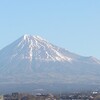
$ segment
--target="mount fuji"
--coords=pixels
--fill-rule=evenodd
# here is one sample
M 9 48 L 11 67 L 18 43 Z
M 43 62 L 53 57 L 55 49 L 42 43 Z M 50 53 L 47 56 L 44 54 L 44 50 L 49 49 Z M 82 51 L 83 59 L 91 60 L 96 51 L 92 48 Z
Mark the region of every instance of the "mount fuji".
M 50 85 L 51 84 L 55 84 L 54 87 L 58 85 L 56 84 L 73 84 L 94 85 L 99 85 L 100 83 L 100 60 L 96 59 L 96 58 L 91 56 L 89 57 L 81 56 L 77 54 L 71 52 L 67 50 L 54 45 L 50 43 L 44 39 L 38 36 L 24 35 L 17 40 L 11 44 L 0 50 L 0 86 L 4 85 L 6 86 L 14 84 L 16 85 L 20 84 L 20 86 L 23 86 L 23 84 L 32 84 L 33 87 L 34 85 L 34 84 L 38 87 L 42 85 L 40 84 L 46 84 L 48 88 Z

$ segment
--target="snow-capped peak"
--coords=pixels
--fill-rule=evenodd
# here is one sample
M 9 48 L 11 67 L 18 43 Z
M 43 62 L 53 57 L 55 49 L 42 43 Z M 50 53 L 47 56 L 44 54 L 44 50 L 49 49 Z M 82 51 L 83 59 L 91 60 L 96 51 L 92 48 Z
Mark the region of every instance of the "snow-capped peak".
M 39 36 L 34 36 L 26 34 L 25 35 L 21 37 L 18 41 L 17 48 L 18 50 L 16 51 L 20 51 L 20 53 L 22 57 L 22 59 L 29 59 L 31 62 L 34 58 L 35 60 L 48 61 L 64 61 L 71 62 L 72 60 L 72 58 L 66 56 L 62 53 L 59 51 L 59 47 L 53 45 L 44 39 Z M 13 55 L 15 55 L 14 53 Z

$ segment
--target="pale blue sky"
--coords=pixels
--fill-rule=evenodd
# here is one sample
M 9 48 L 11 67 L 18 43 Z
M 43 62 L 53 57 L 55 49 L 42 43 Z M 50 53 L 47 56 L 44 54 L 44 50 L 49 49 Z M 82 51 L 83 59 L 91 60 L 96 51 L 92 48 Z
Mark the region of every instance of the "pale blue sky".
M 52 43 L 61 47 L 68 49 L 68 50 L 81 55 L 88 56 L 92 55 L 100 59 L 100 45 L 99 47 L 100 41 L 100 0 L 0 0 L 0 49 L 1 49 L 12 42 L 20 37 L 25 34 L 38 35 L 46 39 Z

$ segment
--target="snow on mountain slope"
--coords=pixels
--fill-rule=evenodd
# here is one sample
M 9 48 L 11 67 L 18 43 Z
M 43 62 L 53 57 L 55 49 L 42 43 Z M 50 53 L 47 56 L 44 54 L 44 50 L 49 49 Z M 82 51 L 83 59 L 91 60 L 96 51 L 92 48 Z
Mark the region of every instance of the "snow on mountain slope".
M 31 62 L 32 60 L 33 59 L 47 61 L 66 61 L 71 62 L 72 59 L 71 58 L 66 56 L 59 52 L 59 48 L 54 46 L 45 40 L 38 36 L 23 35 L 25 36 L 21 37 L 21 38 L 10 45 L 7 47 L 10 47 L 6 49 L 5 47 L 4 52 L 4 53 L 6 52 L 10 52 L 5 56 L 10 56 L 10 59 L 13 59 L 17 57 L 17 56 L 21 56 L 18 58 L 23 59 L 29 59 Z M 1 55 L 3 54 L 2 52 Z
M 67 50 L 56 46 L 50 43 L 44 39 L 38 36 L 25 35 L 23 36 L 11 44 L 1 50 L 0 51 L 0 82 L 3 83 L 17 83 L 15 82 L 21 83 L 19 82 L 26 83 L 37 83 L 41 82 L 48 83 L 89 83 L 87 82 L 96 83 L 100 83 L 100 77 L 99 79 L 100 72 L 99 74 L 100 66 L 100 61 L 97 59 L 93 57 L 86 57 L 75 54 Z

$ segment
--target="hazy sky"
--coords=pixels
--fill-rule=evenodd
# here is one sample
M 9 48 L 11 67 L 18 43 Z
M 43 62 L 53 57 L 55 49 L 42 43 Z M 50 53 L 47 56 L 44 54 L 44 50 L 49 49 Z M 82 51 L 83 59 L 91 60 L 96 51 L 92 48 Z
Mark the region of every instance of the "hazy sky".
M 68 49 L 68 50 L 82 55 L 89 56 L 91 55 L 96 57 L 100 59 L 100 45 L 99 47 L 100 41 L 100 0 L 0 0 L 0 49 L 1 49 L 12 42 L 17 39 L 21 36 L 25 34 L 38 35 L 46 39 L 50 42 L 61 47 Z

